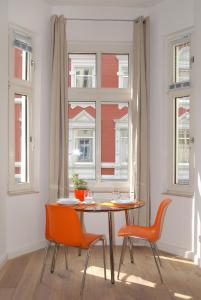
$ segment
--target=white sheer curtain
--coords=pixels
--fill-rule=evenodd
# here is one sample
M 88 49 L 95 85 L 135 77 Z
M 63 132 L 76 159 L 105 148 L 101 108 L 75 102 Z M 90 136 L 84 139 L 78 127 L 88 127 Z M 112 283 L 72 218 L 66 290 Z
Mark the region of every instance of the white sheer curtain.
M 141 200 L 145 201 L 145 207 L 139 210 L 138 219 L 138 223 L 144 225 L 149 225 L 149 130 L 148 132 L 149 124 L 148 84 L 149 64 L 149 19 L 147 18 L 140 17 L 134 21 L 133 50 L 133 92 L 131 104 L 132 123 L 131 132 L 133 144 L 132 150 L 131 183 L 131 190 L 134 194 L 136 200 Z
M 67 52 L 66 29 L 66 24 L 64 16 L 58 16 L 54 15 L 51 19 L 52 41 L 52 70 L 51 93 L 51 104 L 50 127 L 50 197 L 49 201 L 55 201 L 59 197 L 63 197 L 67 196 L 68 192 L 68 183 L 67 148 L 67 136 L 68 132 L 67 127 L 67 105 L 66 101 L 67 91 Z

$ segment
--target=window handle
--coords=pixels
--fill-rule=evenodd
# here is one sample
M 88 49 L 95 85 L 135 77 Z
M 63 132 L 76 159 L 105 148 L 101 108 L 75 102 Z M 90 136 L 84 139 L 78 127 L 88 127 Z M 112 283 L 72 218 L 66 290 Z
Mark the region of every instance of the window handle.
M 35 62 L 32 58 L 31 60 L 31 66 L 35 72 Z
M 190 137 L 190 143 L 193 144 L 194 144 L 195 140 L 194 137 Z
M 191 69 L 193 65 L 195 61 L 195 60 L 194 56 L 191 56 L 190 59 L 190 67 Z

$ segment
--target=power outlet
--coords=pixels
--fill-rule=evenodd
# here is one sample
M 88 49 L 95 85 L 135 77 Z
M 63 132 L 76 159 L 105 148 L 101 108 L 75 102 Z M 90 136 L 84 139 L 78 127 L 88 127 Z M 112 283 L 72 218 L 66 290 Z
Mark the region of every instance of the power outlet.
M 199 235 L 199 241 L 201 244 L 201 235 Z

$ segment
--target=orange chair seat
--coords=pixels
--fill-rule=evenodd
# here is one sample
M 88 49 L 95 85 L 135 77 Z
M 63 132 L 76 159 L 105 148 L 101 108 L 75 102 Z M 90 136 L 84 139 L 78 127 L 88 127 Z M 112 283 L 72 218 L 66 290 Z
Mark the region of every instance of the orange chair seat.
M 123 237 L 128 236 L 144 239 L 146 239 L 153 242 L 157 240 L 159 237 L 158 238 L 158 233 L 154 226 L 147 227 L 141 226 L 129 225 L 125 225 L 119 230 L 118 235 Z
M 91 243 L 95 241 L 96 240 L 100 240 L 102 237 L 103 239 L 103 235 L 99 234 L 85 233 L 84 232 L 83 240 L 80 246 L 81 248 L 88 249 Z

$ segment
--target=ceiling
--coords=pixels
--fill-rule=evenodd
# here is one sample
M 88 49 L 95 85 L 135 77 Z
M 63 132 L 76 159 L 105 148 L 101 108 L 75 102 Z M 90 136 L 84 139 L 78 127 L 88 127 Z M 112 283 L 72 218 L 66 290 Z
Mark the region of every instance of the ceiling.
M 51 0 L 51 3 L 55 5 L 60 5 L 79 6 L 102 6 L 129 7 L 149 7 L 157 4 L 163 1 L 164 0 Z

